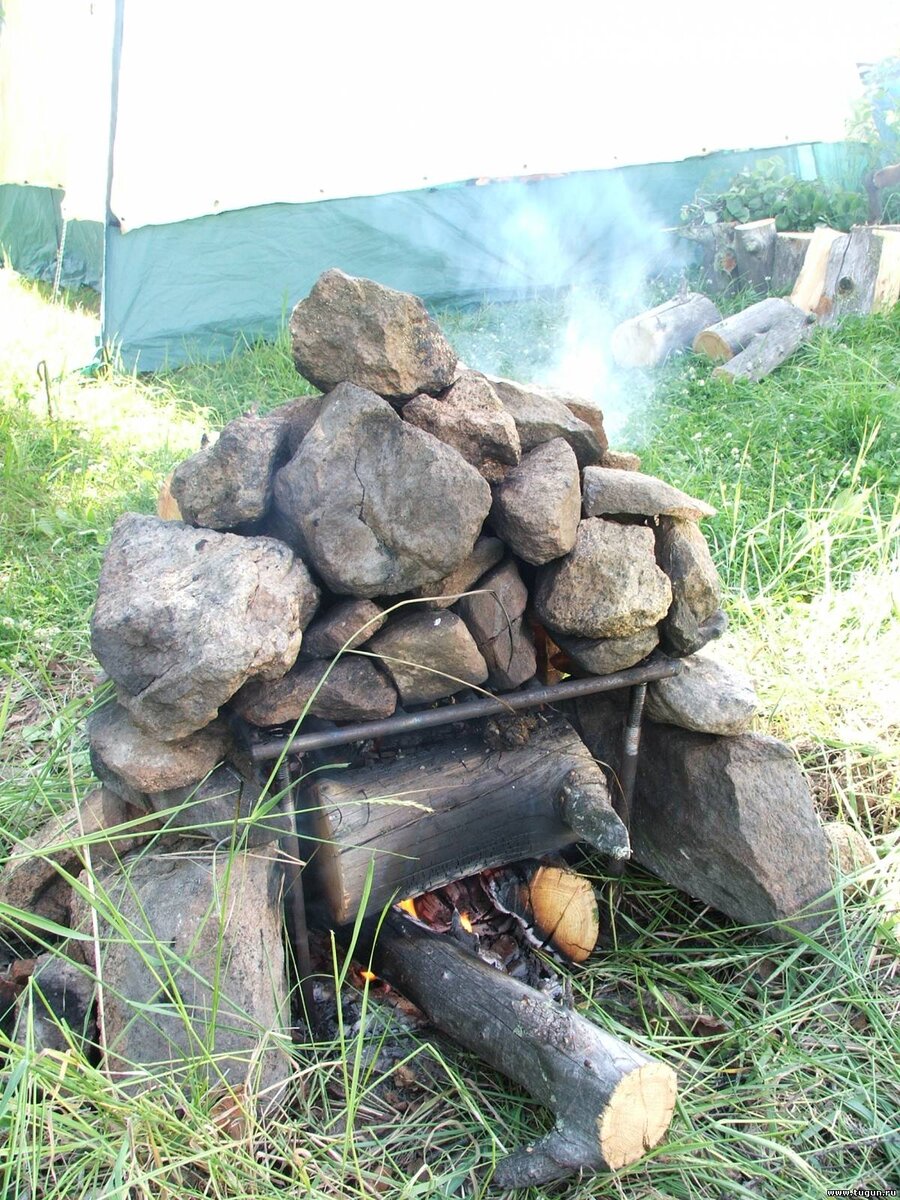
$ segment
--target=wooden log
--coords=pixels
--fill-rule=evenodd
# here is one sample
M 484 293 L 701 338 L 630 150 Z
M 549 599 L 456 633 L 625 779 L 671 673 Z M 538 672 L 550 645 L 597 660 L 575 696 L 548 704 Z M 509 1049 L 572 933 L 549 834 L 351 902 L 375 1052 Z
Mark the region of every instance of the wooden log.
M 807 312 L 816 312 L 824 294 L 826 272 L 833 249 L 848 240 L 848 236 L 826 226 L 821 226 L 816 228 L 810 241 L 803 264 L 790 298 L 791 302 L 797 307 Z
M 900 186 L 900 164 L 894 164 L 883 168 L 876 172 L 873 176 L 873 182 L 876 188 L 880 189 L 888 187 Z
M 524 1088 L 556 1117 L 553 1129 L 533 1146 L 517 1150 L 498 1164 L 491 1183 L 505 1188 L 537 1186 L 567 1177 L 578 1171 L 617 1170 L 639 1159 L 664 1136 L 672 1119 L 678 1078 L 667 1065 L 653 1060 L 576 1013 L 479 960 L 474 954 L 446 936 L 436 935 L 395 913 L 389 916 L 380 932 L 373 956 L 374 969 L 417 1005 L 434 1025 Z
M 712 377 L 732 382 L 738 378 L 757 382 L 769 374 L 785 361 L 810 335 L 813 329 L 812 318 L 807 318 L 810 323 L 803 325 L 789 323 L 755 336 L 744 350 L 713 370 Z
M 814 309 L 821 323 L 828 324 L 846 316 L 868 313 L 872 306 L 883 243 L 868 226 L 855 226 L 846 239 L 834 242 L 826 269 L 822 294 Z
M 483 874 L 484 887 L 498 908 L 517 917 L 523 924 L 532 940 L 549 947 L 574 962 L 584 962 L 595 948 L 599 935 L 599 914 L 595 892 L 589 880 L 563 864 L 546 863 L 530 860 Z
M 183 517 L 178 504 L 171 492 L 172 473 L 170 473 L 160 487 L 157 499 L 157 515 L 165 520 L 181 521 Z
M 873 294 L 871 312 L 887 312 L 900 301 L 900 228 L 877 227 L 872 231 L 882 240 L 882 250 Z
M 535 730 L 524 745 L 512 747 L 489 745 L 476 730 L 457 740 L 358 769 L 311 774 L 299 798 L 305 855 L 311 858 L 310 902 L 320 917 L 342 925 L 354 919 L 366 893 L 367 877 L 373 871 L 366 912 L 378 912 L 393 901 L 413 896 L 484 869 L 545 854 L 582 840 L 616 858 L 629 856 L 628 835 L 612 806 L 604 774 L 571 726 L 555 714 Z
M 752 287 L 759 295 L 767 295 L 770 291 L 773 272 L 776 241 L 776 224 L 773 217 L 734 226 L 734 241 L 738 280 L 741 285 Z
M 736 259 L 734 249 L 734 222 L 721 222 L 713 224 L 688 227 L 679 230 L 680 235 L 696 243 L 700 247 L 701 263 L 701 286 L 712 295 L 727 295 L 734 291 L 737 285 L 736 276 Z
M 703 354 L 716 361 L 727 361 L 746 348 L 758 334 L 766 333 L 775 328 L 806 325 L 807 317 L 788 300 L 777 298 L 767 298 L 739 312 L 700 332 L 695 339 L 693 348 L 696 353 Z
M 776 237 L 771 286 L 772 293 L 777 295 L 791 291 L 795 286 L 813 236 L 812 232 L 778 232 Z
M 689 293 L 684 296 L 675 298 L 620 324 L 612 333 L 611 349 L 615 362 L 621 367 L 651 367 L 660 365 L 675 351 L 688 348 L 699 331 L 720 319 L 719 311 L 710 299 L 698 293 Z

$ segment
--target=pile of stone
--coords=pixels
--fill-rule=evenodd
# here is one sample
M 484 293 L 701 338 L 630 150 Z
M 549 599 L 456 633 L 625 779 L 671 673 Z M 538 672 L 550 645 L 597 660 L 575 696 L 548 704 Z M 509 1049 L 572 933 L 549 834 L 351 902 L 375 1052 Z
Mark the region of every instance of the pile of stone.
M 635 857 L 691 893 L 743 921 L 792 921 L 829 886 L 825 844 L 797 766 L 784 746 L 747 732 L 757 705 L 748 682 L 698 652 L 724 629 L 718 578 L 699 522 L 714 510 L 640 469 L 636 458 L 609 450 L 600 410 L 572 397 L 464 368 L 418 299 L 331 270 L 294 309 L 291 326 L 297 371 L 323 391 L 229 423 L 214 442 L 175 469 L 170 486 L 181 520 L 128 513 L 117 522 L 105 555 L 92 625 L 93 648 L 116 693 L 87 723 L 91 758 L 103 787 L 83 808 L 76 838 L 46 829 L 6 863 L 0 898 L 81 932 L 92 927 L 82 888 L 74 901 L 70 884 L 89 841 L 100 894 L 99 943 L 107 945 L 105 1035 L 112 1065 L 168 1062 L 190 1048 L 176 1012 L 136 1021 L 131 1001 L 164 1008 L 168 981 L 184 987 L 202 1027 L 207 966 L 230 1004 L 226 1032 L 214 1036 L 220 1076 L 234 1078 L 241 1049 L 284 1035 L 287 1023 L 276 843 L 287 821 L 230 732 L 234 717 L 259 728 L 362 721 L 457 698 L 471 689 L 505 693 L 551 671 L 603 675 L 626 669 L 657 653 L 685 659 L 682 675 L 650 686 L 648 713 L 654 723 L 638 782 L 632 837 Z M 614 763 L 616 706 L 585 702 L 578 715 L 591 750 Z M 141 914 L 152 914 L 144 949 L 122 944 L 114 914 L 138 927 Z M 272 1047 L 253 1058 L 264 1087 L 275 1088 L 284 1061 Z M 123 880 L 120 858 L 148 835 L 157 839 Z M 238 856 L 216 849 L 242 837 Z M 237 903 L 223 884 L 225 873 L 239 888 Z M 37 970 L 59 970 L 55 956 Z

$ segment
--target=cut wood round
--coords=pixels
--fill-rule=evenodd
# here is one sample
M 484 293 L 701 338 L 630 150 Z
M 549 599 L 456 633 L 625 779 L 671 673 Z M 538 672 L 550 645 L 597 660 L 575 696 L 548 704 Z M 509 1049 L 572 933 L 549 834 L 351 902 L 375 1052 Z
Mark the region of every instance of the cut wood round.
M 811 232 L 779 232 L 776 236 L 771 287 L 773 294 L 789 292 L 795 286 L 813 235 Z
M 524 925 L 532 938 L 574 962 L 584 962 L 594 949 L 599 935 L 599 915 L 595 892 L 589 880 L 564 865 L 528 862 L 485 873 L 484 885 L 497 907 L 516 916 Z
M 481 961 L 474 954 L 446 936 L 435 934 L 393 912 L 381 928 L 373 957 L 374 969 L 417 1005 L 437 1027 L 520 1085 L 556 1116 L 554 1128 L 534 1145 L 517 1150 L 498 1164 L 491 1182 L 502 1187 L 540 1186 L 582 1170 L 620 1169 L 638 1160 L 665 1135 L 672 1119 L 678 1078 L 668 1066 L 649 1057 L 565 1007 Z
M 689 348 L 698 332 L 721 318 L 719 312 L 712 300 L 698 293 L 689 293 L 682 297 L 677 297 L 620 324 L 613 332 L 611 338 L 611 350 L 616 363 L 623 367 L 653 367 L 661 364 L 675 351 Z
M 755 336 L 744 350 L 715 368 L 712 373 L 713 378 L 720 378 L 730 381 L 741 379 L 757 382 L 769 374 L 784 362 L 810 335 L 814 327 L 810 317 L 806 324 L 787 323 Z
M 738 276 L 740 283 L 751 287 L 759 294 L 765 295 L 769 292 L 772 278 L 776 240 L 776 224 L 773 217 L 737 225 L 734 229 L 734 242 Z
M 746 348 L 757 335 L 775 328 L 804 326 L 807 320 L 806 314 L 800 311 L 788 300 L 777 298 L 767 298 L 739 312 L 700 332 L 694 340 L 693 348 L 696 353 L 705 355 L 715 361 L 726 361 Z
M 524 745 L 497 748 L 474 731 L 455 741 L 406 753 L 401 757 L 352 770 L 312 772 L 299 800 L 304 855 L 311 859 L 309 899 L 321 917 L 340 926 L 353 920 L 365 899 L 367 913 L 379 912 L 390 902 L 417 895 L 479 871 L 548 853 L 581 840 L 616 858 L 629 856 L 628 834 L 612 807 L 604 774 L 570 724 L 554 715 L 533 732 Z
M 833 253 L 840 253 L 843 247 L 849 239 L 847 235 L 825 226 L 821 226 L 816 228 L 810 241 L 803 264 L 790 297 L 791 302 L 797 307 L 809 313 L 818 312 L 824 294 L 826 274 Z
M 873 294 L 871 312 L 885 312 L 890 310 L 896 303 L 900 302 L 900 228 L 876 227 L 873 231 L 882 242 L 882 250 Z
M 834 243 L 827 265 L 821 298 L 815 309 L 821 323 L 827 324 L 848 315 L 862 315 L 872 310 L 880 268 L 884 241 L 871 226 L 857 226 L 852 229 L 847 239 Z

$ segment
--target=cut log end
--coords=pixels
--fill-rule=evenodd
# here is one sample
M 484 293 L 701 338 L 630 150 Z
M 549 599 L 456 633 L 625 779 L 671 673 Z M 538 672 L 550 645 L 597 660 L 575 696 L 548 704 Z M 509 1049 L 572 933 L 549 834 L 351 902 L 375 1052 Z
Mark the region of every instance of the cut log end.
M 574 962 L 581 963 L 589 957 L 596 945 L 599 935 L 599 915 L 595 894 L 589 880 L 572 871 L 550 866 L 542 866 L 535 874 L 530 883 L 531 903 L 534 911 L 535 931 L 546 937 L 554 948 Z
M 677 1075 L 665 1064 L 652 1062 L 641 1066 L 623 1077 L 612 1094 L 607 1108 L 597 1120 L 600 1154 L 610 1169 L 617 1170 L 638 1160 L 651 1148 L 661 1141 L 668 1129 L 672 1119 L 677 1093 Z
M 703 355 L 714 361 L 727 361 L 733 356 L 734 352 L 725 340 L 710 328 L 699 333 L 692 344 L 694 353 Z

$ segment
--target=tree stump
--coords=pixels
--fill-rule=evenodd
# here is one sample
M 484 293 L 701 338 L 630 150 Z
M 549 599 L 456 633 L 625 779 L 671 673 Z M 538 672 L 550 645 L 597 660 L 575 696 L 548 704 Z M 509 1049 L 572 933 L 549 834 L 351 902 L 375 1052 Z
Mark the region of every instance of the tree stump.
M 790 298 L 791 302 L 797 307 L 808 313 L 817 313 L 825 291 L 825 281 L 831 255 L 836 246 L 839 252 L 849 236 L 826 226 L 820 226 L 815 230 L 811 239 L 799 274 Z
M 808 248 L 813 236 L 812 232 L 778 232 L 776 236 L 771 286 L 770 290 L 775 295 L 793 290 L 803 265 Z
M 759 295 L 767 295 L 770 290 L 773 271 L 776 242 L 776 224 L 773 217 L 744 224 L 739 224 L 734 227 L 734 240 L 738 279 L 741 284 L 752 287 Z

